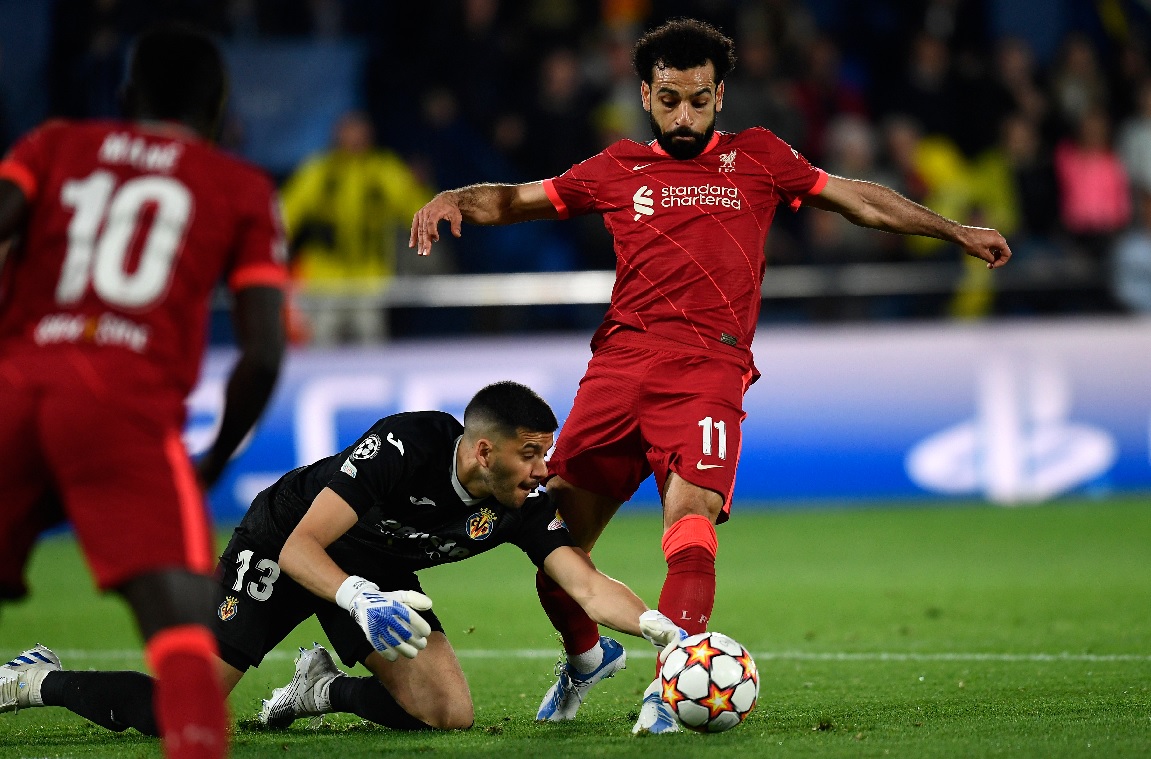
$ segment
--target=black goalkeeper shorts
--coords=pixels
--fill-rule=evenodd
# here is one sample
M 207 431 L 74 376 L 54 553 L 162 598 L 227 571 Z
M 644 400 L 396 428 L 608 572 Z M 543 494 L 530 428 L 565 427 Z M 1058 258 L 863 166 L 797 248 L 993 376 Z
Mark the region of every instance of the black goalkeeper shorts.
M 214 631 L 223 660 L 240 671 L 259 666 L 266 654 L 282 641 L 298 626 L 312 615 L 316 615 L 334 651 L 348 668 L 362 662 L 374 649 L 359 626 L 347 611 L 328 601 L 315 595 L 281 572 L 275 555 L 250 544 L 239 535 L 234 534 L 221 557 L 216 573 L 219 583 Z M 353 571 L 358 575 L 375 583 L 383 590 L 412 590 L 423 592 L 417 577 L 413 572 L 377 572 Z M 443 632 L 443 625 L 432 610 L 418 612 L 433 630 Z

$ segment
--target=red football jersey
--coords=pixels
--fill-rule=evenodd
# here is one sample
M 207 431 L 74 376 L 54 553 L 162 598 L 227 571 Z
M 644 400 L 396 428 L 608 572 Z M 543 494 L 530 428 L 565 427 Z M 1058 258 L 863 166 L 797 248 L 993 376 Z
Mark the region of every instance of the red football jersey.
M 617 324 L 627 325 L 683 343 L 712 349 L 730 346 L 748 356 L 760 308 L 762 283 L 766 266 L 763 246 L 777 206 L 782 202 L 797 208 L 805 195 L 820 193 L 828 178 L 825 172 L 811 166 L 802 156 L 765 128 L 754 128 L 737 133 L 716 133 L 704 152 L 693 160 L 674 160 L 654 142 L 645 144 L 623 139 L 556 178 L 544 180 L 544 187 L 561 217 L 599 212 L 613 237 L 618 266 L 610 306 L 598 336 Z
M 274 186 L 260 170 L 230 156 L 177 125 L 105 121 L 73 122 L 51 121 L 23 138 L 0 164 L 0 177 L 16 182 L 29 201 L 29 216 L 22 239 L 7 258 L 0 300 L 0 354 L 78 345 L 107 370 L 150 373 L 187 393 L 198 378 L 212 291 L 223 278 L 234 291 L 251 285 L 282 286 L 287 281 L 285 245 Z

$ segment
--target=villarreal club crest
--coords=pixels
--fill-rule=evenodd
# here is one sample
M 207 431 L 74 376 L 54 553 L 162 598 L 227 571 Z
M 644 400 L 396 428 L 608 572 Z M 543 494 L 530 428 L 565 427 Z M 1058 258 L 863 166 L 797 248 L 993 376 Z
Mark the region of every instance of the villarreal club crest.
M 233 618 L 238 612 L 238 599 L 233 596 L 227 596 L 218 608 L 218 615 L 220 620 L 226 622 Z
M 493 532 L 497 517 L 494 511 L 485 507 L 468 518 L 466 525 L 469 537 L 474 540 L 482 540 L 487 538 Z

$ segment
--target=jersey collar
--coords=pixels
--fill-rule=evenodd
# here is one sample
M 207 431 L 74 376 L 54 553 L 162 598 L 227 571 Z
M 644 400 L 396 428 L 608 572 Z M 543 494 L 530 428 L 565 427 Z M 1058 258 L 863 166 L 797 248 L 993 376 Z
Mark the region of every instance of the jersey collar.
M 704 150 L 699 155 L 701 156 L 711 151 L 718 143 L 720 139 L 720 131 L 715 131 Z M 669 155 L 659 144 L 657 140 L 652 140 L 649 145 L 653 151 L 660 156 L 669 157 Z
M 462 436 L 457 438 L 453 451 L 452 459 L 451 484 L 456 494 L 465 505 L 470 506 L 475 505 L 485 500 L 485 498 L 475 498 L 470 495 L 459 480 L 457 469 L 458 451 L 459 446 L 462 440 Z

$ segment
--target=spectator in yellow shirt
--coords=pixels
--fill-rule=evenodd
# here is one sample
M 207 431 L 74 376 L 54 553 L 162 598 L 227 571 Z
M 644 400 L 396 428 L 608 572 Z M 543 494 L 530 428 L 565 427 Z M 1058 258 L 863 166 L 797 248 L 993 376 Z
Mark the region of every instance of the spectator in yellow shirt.
M 387 337 L 386 315 L 378 300 L 394 275 L 401 234 L 406 238 L 410 218 L 434 195 L 398 155 L 375 146 L 372 124 L 363 113 L 351 112 L 341 117 L 334 130 L 332 148 L 308 159 L 289 179 L 282 190 L 284 216 L 293 253 L 294 270 L 301 292 L 303 310 L 309 320 L 312 343 L 326 346 L 346 342 L 365 344 L 381 342 Z

